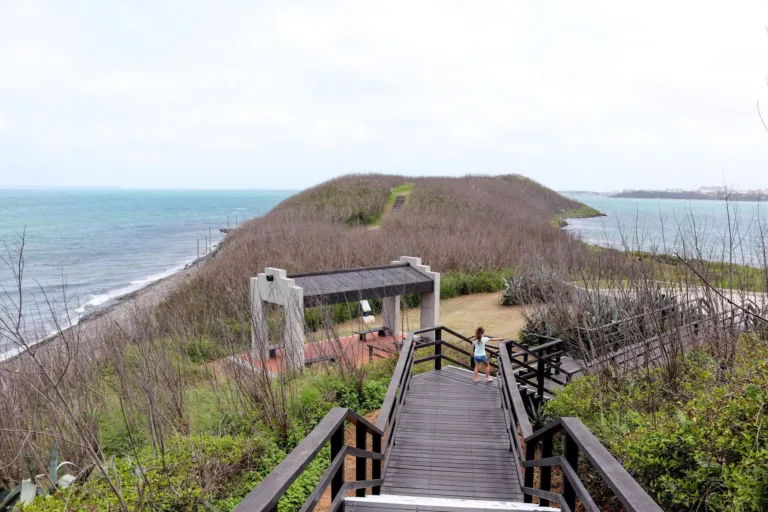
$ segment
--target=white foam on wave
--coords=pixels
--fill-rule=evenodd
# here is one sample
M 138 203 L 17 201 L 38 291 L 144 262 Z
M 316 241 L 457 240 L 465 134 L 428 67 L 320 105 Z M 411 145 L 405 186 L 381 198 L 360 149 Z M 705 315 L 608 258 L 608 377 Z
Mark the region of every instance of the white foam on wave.
M 137 291 L 174 274 L 184 269 L 188 262 L 174 267 L 161 273 L 155 274 L 139 280 L 133 281 L 127 285 L 107 292 L 102 294 L 91 295 L 87 302 L 75 310 L 76 313 L 81 314 L 85 313 L 87 309 L 92 309 L 103 305 L 113 300 Z
M 191 260 L 175 266 L 163 272 L 149 276 L 145 278 L 133 281 L 127 285 L 101 294 L 91 295 L 88 301 L 74 310 L 75 316 L 66 315 L 61 319 L 63 330 L 76 326 L 81 320 L 85 319 L 87 313 L 91 313 L 109 302 L 142 289 L 156 282 L 166 278 L 184 269 L 196 260 Z M 5 351 L 0 351 L 0 362 L 13 358 L 23 352 L 23 348 L 16 347 Z M 54 330 L 49 333 L 42 339 L 34 344 L 38 344 L 46 341 L 59 334 L 59 330 Z M 211 244 L 210 250 L 215 250 L 219 244 Z
M 79 324 L 82 318 L 81 316 L 73 317 L 68 315 L 64 315 L 59 319 L 62 331 L 69 329 Z M 15 357 L 22 353 L 25 349 L 17 346 L 4 352 L 0 352 L 0 362 L 6 361 Z M 46 342 L 60 334 L 60 330 L 53 330 L 48 332 L 46 336 L 31 345 L 35 345 Z

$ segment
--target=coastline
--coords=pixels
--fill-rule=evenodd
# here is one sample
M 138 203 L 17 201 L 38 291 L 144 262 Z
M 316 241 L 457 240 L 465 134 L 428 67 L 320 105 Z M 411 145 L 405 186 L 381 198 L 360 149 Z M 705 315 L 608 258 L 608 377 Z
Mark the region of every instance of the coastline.
M 80 339 L 87 341 L 94 338 L 111 324 L 118 324 L 124 326 L 128 323 L 133 312 L 153 308 L 165 301 L 175 290 L 192 279 L 206 263 L 206 257 L 200 257 L 187 264 L 182 268 L 165 277 L 149 283 L 143 287 L 115 298 L 104 306 L 91 313 L 81 316 L 77 322 L 35 343 L 34 347 L 38 348 L 48 345 L 53 345 L 68 333 L 75 331 Z M 11 363 L 18 360 L 24 353 L 23 349 L 15 348 L 8 352 L 0 354 L 0 365 Z M 211 253 L 215 257 L 217 247 Z

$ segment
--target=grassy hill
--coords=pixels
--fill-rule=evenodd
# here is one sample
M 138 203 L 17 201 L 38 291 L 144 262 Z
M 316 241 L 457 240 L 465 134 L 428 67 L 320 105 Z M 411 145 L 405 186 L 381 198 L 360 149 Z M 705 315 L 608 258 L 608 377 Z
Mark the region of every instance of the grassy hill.
M 269 266 L 300 272 L 385 264 L 404 255 L 421 256 L 425 262 L 444 274 L 508 270 L 521 264 L 541 261 L 560 266 L 574 259 L 584 248 L 551 222 L 566 212 L 583 209 L 584 205 L 564 197 L 530 179 L 517 175 L 496 177 L 478 176 L 459 178 L 409 178 L 386 175 L 349 175 L 315 186 L 286 200 L 265 216 L 246 223 L 228 237 L 213 261 L 206 265 L 194 282 L 180 290 L 171 300 L 160 316 L 167 324 L 195 326 L 199 332 L 216 337 L 228 336 L 230 323 L 248 324 L 248 279 Z M 397 215 L 382 218 L 393 189 L 410 184 L 407 206 Z M 368 224 L 379 224 L 376 230 L 367 229 Z

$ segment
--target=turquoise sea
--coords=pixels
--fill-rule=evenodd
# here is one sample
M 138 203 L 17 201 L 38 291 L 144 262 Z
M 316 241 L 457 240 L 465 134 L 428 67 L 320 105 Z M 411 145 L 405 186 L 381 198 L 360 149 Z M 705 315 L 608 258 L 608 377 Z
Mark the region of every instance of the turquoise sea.
M 24 309 L 31 321 L 26 327 L 39 333 L 53 326 L 31 324 L 36 301 L 45 311 L 44 294 L 57 302 L 59 318 L 74 320 L 107 306 L 118 297 L 133 292 L 181 269 L 197 258 L 198 242 L 202 253 L 210 232 L 212 245 L 218 243 L 225 236 L 218 230 L 264 214 L 294 192 L 288 191 L 145 191 L 123 190 L 52 190 L 0 190 L 0 253 L 6 261 L 12 256 L 25 232 L 23 285 Z M 0 260 L 0 318 L 14 311 L 17 295 L 13 272 Z M 0 358 L 8 341 L 3 339 L 0 327 Z M 64 288 L 67 296 L 67 311 L 62 310 Z
M 731 202 L 729 206 L 725 201 L 713 200 L 637 199 L 579 195 L 568 195 L 573 199 L 582 202 L 599 210 L 607 216 L 587 219 L 569 219 L 566 229 L 591 244 L 624 249 L 652 251 L 671 254 L 675 252 L 685 256 L 717 261 L 726 261 L 761 266 L 766 263 L 764 241 L 768 244 L 768 205 L 756 202 Z

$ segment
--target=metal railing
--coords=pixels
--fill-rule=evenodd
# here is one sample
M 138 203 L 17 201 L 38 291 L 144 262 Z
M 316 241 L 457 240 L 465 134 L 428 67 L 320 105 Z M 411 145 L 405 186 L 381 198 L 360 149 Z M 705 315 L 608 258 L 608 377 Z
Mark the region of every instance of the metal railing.
M 547 506 L 552 502 L 557 503 L 564 511 L 575 511 L 577 499 L 588 512 L 600 512 L 578 475 L 580 461 L 585 461 L 598 473 L 602 480 L 629 512 L 661 512 L 661 508 L 652 499 L 584 425 L 578 418 L 562 418 L 533 433 L 509 353 L 505 347 L 508 342 L 503 342 L 500 352 L 498 380 L 511 448 L 516 455 L 523 469 L 519 482 L 526 502 L 531 503 L 534 497 L 538 498 L 539 505 Z M 552 468 L 559 468 L 562 476 L 562 492 L 552 492 Z M 554 436 L 562 431 L 564 437 L 562 454 L 554 455 Z M 539 468 L 538 487 L 534 487 L 535 477 L 535 468 Z M 536 459 L 537 451 L 541 456 Z

